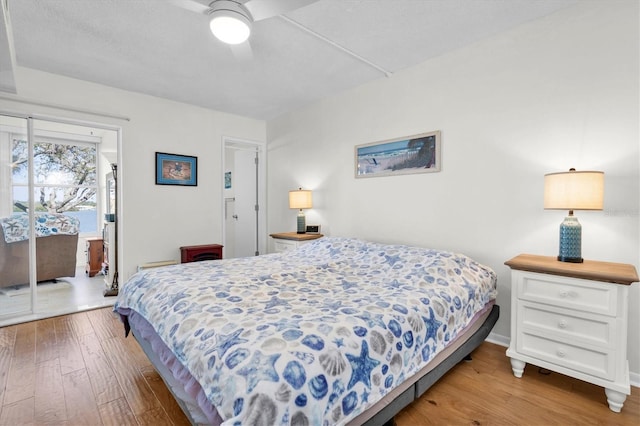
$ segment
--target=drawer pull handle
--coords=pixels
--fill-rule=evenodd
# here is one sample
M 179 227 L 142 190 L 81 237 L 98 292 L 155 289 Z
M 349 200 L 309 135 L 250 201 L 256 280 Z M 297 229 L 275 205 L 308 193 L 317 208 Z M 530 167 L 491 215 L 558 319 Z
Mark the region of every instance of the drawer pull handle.
M 567 327 L 567 323 L 566 320 L 563 319 L 558 322 L 558 328 L 563 329 L 565 329 Z
M 562 349 L 558 349 L 556 352 L 557 356 L 561 358 L 564 358 L 566 356 L 566 352 Z

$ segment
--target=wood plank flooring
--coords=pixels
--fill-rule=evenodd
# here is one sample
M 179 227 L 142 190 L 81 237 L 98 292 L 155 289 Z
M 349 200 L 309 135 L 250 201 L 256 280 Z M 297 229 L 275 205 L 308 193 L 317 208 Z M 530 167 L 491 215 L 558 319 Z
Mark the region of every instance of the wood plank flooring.
M 0 328 L 0 425 L 189 425 L 188 421 L 156 372 L 132 337 L 125 339 L 122 325 L 110 308 L 105 308 Z M 537 367 L 528 365 L 522 379 L 514 378 L 503 347 L 489 343 L 485 343 L 472 354 L 473 361 L 460 363 L 418 400 L 396 416 L 396 426 L 437 425 L 640 425 L 640 389 L 634 387 L 621 412 L 617 414 L 609 411 L 602 388 L 557 374 L 540 371 Z

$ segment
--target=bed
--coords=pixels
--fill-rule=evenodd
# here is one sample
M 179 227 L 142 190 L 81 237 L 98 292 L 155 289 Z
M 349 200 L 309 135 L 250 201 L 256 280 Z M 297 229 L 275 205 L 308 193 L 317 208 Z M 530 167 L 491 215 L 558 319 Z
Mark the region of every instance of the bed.
M 36 244 L 36 260 L 37 282 L 48 281 L 63 277 L 74 277 L 76 272 L 79 224 L 78 219 L 61 214 L 38 212 L 35 216 Z M 24 213 L 19 213 L 6 218 L 0 218 L 0 288 L 29 284 L 29 268 L 28 215 Z
M 349 424 L 384 424 L 483 341 L 500 314 L 496 299 L 496 274 L 489 268 L 461 254 L 400 245 L 387 245 L 346 238 L 324 237 L 295 250 L 255 257 L 183 264 L 140 271 L 122 286 L 113 310 L 121 315 L 127 332 L 131 330 L 193 424 L 238 425 L 307 424 L 316 425 Z

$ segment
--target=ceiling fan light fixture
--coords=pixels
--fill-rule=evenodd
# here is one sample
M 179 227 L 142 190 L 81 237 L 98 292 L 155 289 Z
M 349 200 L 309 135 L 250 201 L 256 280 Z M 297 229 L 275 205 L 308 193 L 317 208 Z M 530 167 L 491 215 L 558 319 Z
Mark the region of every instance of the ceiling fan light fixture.
M 215 1 L 212 5 L 210 28 L 214 36 L 223 42 L 229 44 L 239 44 L 245 42 L 249 37 L 251 30 L 251 21 L 249 13 L 243 9 L 240 5 L 232 1 Z

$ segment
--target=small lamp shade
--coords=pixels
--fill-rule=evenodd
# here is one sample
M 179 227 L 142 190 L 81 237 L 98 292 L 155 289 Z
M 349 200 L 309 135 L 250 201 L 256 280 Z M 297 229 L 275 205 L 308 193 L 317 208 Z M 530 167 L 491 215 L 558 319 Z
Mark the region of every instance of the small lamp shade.
M 289 191 L 289 207 L 292 209 L 299 209 L 299 212 L 297 216 L 297 233 L 302 234 L 306 233 L 306 221 L 303 209 L 307 209 L 312 208 L 312 192 L 309 190 L 302 190 L 302 187 L 297 190 Z
M 602 210 L 604 194 L 604 173 L 599 171 L 576 171 L 572 168 L 567 172 L 554 173 L 546 174 L 544 178 L 544 209 L 553 209 L 568 210 L 569 214 L 560 226 L 559 254 L 557 260 L 566 262 L 579 263 L 583 262 L 581 255 L 581 225 L 573 214 L 573 210 Z
M 295 190 L 289 191 L 289 207 L 293 209 L 307 209 L 312 208 L 312 191 L 308 190 L 303 190 L 300 188 L 299 190 Z
M 546 174 L 544 178 L 544 209 L 575 210 L 603 210 L 604 180 L 604 173 L 599 171 L 574 171 Z

